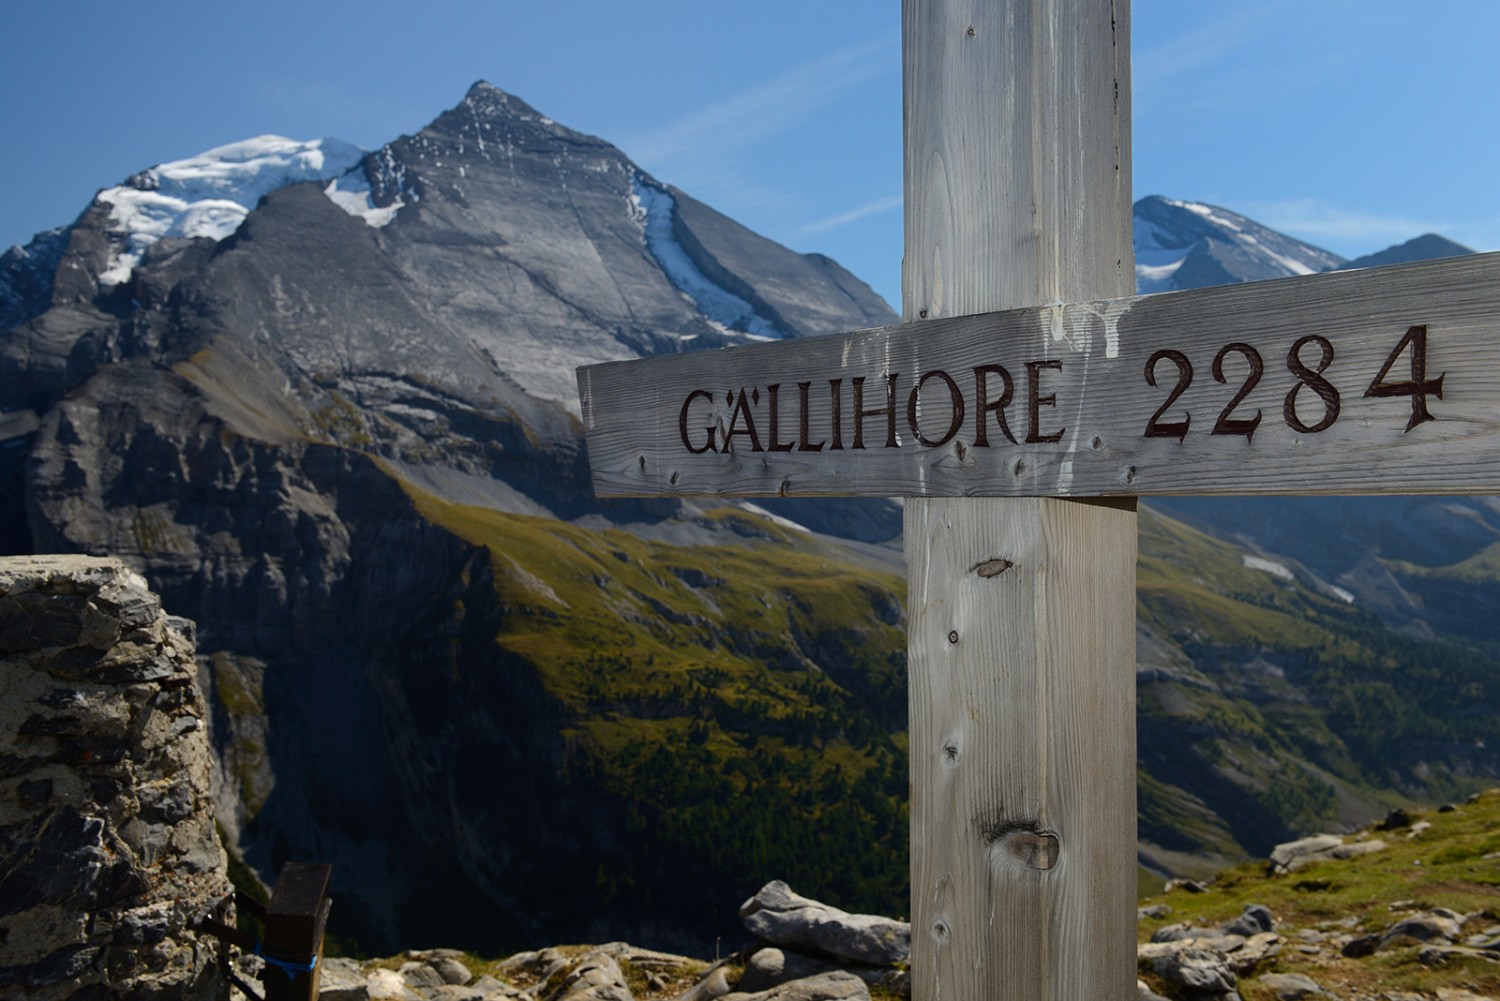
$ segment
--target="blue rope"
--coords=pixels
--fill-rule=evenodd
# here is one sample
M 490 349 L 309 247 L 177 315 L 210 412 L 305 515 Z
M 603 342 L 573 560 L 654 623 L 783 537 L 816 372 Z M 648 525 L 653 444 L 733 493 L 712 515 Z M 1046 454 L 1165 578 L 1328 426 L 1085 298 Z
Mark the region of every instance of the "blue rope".
M 279 959 L 264 955 L 262 951 L 262 943 L 258 938 L 254 950 L 254 954 L 261 957 L 264 962 L 280 969 L 292 980 L 298 973 L 311 973 L 317 966 L 320 957 L 315 953 L 309 963 L 298 963 Z

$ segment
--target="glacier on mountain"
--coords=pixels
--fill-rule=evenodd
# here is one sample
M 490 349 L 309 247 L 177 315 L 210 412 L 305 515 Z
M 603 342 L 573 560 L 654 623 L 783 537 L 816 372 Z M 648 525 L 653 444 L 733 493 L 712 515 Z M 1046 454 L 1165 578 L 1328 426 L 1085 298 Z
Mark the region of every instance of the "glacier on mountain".
M 675 199 L 668 191 L 634 174 L 632 178 L 631 210 L 634 218 L 642 225 L 648 249 L 676 288 L 689 299 L 700 313 L 723 332 L 742 331 L 747 341 L 762 341 L 783 339 L 786 333 L 757 313 L 748 301 L 715 283 L 702 272 L 678 241 L 673 231 L 673 217 L 676 211 Z
M 159 164 L 99 193 L 96 200 L 110 207 L 108 235 L 115 246 L 106 268 L 98 278 L 103 286 L 126 282 L 148 246 L 165 237 L 205 237 L 218 241 L 232 234 L 264 195 L 289 184 L 338 177 L 359 163 L 366 152 L 361 148 L 334 138 L 300 141 L 274 135 L 264 135 L 210 149 L 191 158 Z

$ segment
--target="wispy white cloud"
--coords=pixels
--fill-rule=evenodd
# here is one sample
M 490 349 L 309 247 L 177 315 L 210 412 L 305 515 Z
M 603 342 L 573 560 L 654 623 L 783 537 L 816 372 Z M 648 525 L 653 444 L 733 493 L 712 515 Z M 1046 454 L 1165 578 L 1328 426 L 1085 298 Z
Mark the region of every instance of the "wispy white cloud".
M 883 38 L 825 55 L 707 105 L 661 127 L 621 138 L 618 145 L 630 156 L 660 178 L 734 211 L 772 207 L 784 213 L 796 212 L 794 196 L 758 184 L 741 161 L 755 148 L 772 144 L 779 135 L 801 125 L 882 75 L 900 72 L 899 40 Z
M 895 40 L 883 39 L 823 56 L 696 111 L 662 127 L 622 139 L 620 145 L 641 162 L 664 164 L 742 149 L 790 127 L 882 73 L 899 70 L 899 61 L 891 58 Z
M 1337 246 L 1347 253 L 1351 247 L 1359 253 L 1370 253 L 1429 232 L 1441 233 L 1452 238 L 1459 227 L 1452 221 L 1376 212 L 1358 208 L 1349 208 L 1318 199 L 1295 199 L 1278 201 L 1242 203 L 1236 208 L 1266 225 L 1310 242 Z
M 1299 29 L 1316 30 L 1319 13 L 1302 0 L 1268 0 L 1254 5 L 1191 5 L 1192 16 L 1181 19 L 1189 26 L 1132 52 L 1132 85 L 1134 109 L 1138 115 L 1162 114 L 1180 118 L 1187 113 L 1231 113 L 1236 109 L 1265 106 L 1272 101 L 1303 100 L 1320 84 L 1337 79 L 1353 62 L 1351 52 L 1333 47 L 1313 51 L 1296 36 Z
M 878 199 L 848 211 L 803 225 L 796 231 L 800 235 L 808 235 L 825 232 L 836 229 L 853 222 L 873 215 L 877 215 L 902 206 L 904 200 L 901 194 Z
M 1239 50 L 1259 47 L 1274 23 L 1275 13 L 1268 5 L 1236 6 L 1222 8 L 1222 13 L 1213 20 L 1181 32 L 1159 43 L 1132 53 L 1132 87 L 1137 93 L 1172 84 L 1186 75 L 1195 74 L 1223 63 L 1226 57 Z

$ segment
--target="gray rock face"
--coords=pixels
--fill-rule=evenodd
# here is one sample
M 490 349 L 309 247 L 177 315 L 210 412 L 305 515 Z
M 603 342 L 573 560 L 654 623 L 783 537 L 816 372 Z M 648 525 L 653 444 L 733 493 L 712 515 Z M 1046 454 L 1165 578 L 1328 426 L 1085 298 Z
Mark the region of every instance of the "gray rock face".
M 215 998 L 224 987 L 214 963 L 218 942 L 189 928 L 218 909 L 230 892 L 209 793 L 212 762 L 202 697 L 196 686 L 192 623 L 167 616 L 141 577 L 114 560 L 66 556 L 0 559 L 0 770 L 5 788 L 0 808 L 0 994 L 42 1001 L 94 990 L 108 997 Z
M 68 228 L 60 227 L 36 235 L 24 246 L 13 246 L 0 255 L 0 330 L 10 329 L 40 314 L 50 305 L 56 272 L 68 240 Z
M 776 944 L 806 951 L 820 952 L 854 962 L 880 966 L 906 962 L 910 955 L 910 924 L 878 916 L 851 914 L 796 894 L 783 881 L 770 882 L 740 907 L 740 914 L 747 930 L 758 937 Z

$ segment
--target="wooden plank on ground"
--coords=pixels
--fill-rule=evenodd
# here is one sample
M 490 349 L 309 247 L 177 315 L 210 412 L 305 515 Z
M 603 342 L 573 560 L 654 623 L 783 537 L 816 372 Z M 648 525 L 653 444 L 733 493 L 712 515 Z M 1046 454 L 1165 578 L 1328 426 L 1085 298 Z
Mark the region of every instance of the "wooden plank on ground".
M 580 390 L 596 489 L 602 495 L 759 495 L 1054 496 L 1323 493 L 1500 493 L 1500 253 L 1149 296 L 943 318 L 954 298 L 951 270 L 926 319 L 873 331 L 587 367 L 580 370 Z M 1000 281 L 1003 262 L 974 263 Z

